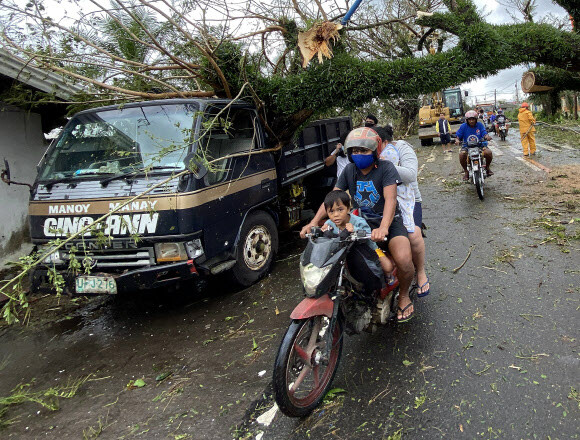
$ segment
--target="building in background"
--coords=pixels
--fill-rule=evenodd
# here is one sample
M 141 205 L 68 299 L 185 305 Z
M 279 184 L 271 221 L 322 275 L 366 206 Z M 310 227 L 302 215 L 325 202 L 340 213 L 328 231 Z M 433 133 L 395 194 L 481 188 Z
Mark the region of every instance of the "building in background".
M 12 180 L 33 184 L 36 174 L 36 166 L 46 149 L 47 145 L 44 134 L 65 121 L 66 106 L 57 104 L 44 104 L 31 111 L 0 101 L 0 168 L 4 168 L 4 159 L 9 163 Z M 0 268 L 10 254 L 18 251 L 24 244 L 29 242 L 28 225 L 27 217 L 29 192 L 27 186 L 10 185 L 0 182 Z M 27 62 L 0 48 L 0 92 L 4 92 L 17 85 L 21 85 L 25 90 L 40 91 L 54 94 L 57 99 L 68 100 L 76 93 L 81 91 L 80 87 L 67 83 L 63 77 L 28 66 Z

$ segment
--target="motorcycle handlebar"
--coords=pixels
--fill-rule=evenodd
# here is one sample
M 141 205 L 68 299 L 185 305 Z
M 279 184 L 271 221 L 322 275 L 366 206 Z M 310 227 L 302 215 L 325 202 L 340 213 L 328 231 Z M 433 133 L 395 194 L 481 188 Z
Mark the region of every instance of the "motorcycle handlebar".
M 361 230 L 350 233 L 349 237 L 344 241 L 351 241 L 366 240 L 371 239 L 371 234 Z M 315 232 L 311 233 L 304 234 L 306 238 L 310 238 L 312 237 L 317 238 L 321 236 L 319 233 Z M 388 239 L 387 235 L 383 239 L 383 241 L 387 241 Z

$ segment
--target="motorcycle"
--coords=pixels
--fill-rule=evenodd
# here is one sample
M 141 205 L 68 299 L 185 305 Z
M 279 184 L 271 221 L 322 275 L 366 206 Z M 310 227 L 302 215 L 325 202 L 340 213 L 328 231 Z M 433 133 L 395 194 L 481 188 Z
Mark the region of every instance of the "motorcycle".
M 482 154 L 482 149 L 485 145 L 484 141 L 480 141 L 478 137 L 474 135 L 470 135 L 467 140 L 468 154 L 468 159 L 467 165 L 470 177 L 476 187 L 477 194 L 480 200 L 484 200 L 484 187 L 485 175 L 484 171 L 485 167 L 485 159 Z
M 507 127 L 505 123 L 498 125 L 498 130 L 500 137 L 501 140 L 504 141 L 506 140 L 507 132 Z
M 370 293 L 365 291 L 363 284 L 353 277 L 347 264 L 347 258 L 357 245 L 371 238 L 363 231 L 356 231 L 348 235 L 330 238 L 324 235 L 319 228 L 312 227 L 311 233 L 307 234 L 308 242 L 300 261 L 300 273 L 306 298 L 297 305 L 290 316 L 292 320 L 282 340 L 275 361 L 273 376 L 273 387 L 276 403 L 285 416 L 302 417 L 311 413 L 322 401 L 330 388 L 339 364 L 342 351 L 344 334 L 358 334 L 363 331 L 372 332 L 380 325 L 386 324 L 389 320 L 396 319 L 398 298 L 398 281 Z

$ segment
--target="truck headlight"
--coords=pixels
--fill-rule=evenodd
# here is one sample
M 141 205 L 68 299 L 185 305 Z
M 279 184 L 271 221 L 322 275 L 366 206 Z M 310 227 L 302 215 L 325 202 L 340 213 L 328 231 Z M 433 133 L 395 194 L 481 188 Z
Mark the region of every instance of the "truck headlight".
M 200 239 L 196 239 L 185 243 L 186 250 L 189 256 L 189 258 L 194 259 L 199 257 L 204 254 L 204 250 Z
M 158 263 L 165 262 L 171 262 L 187 260 L 188 258 L 183 243 L 167 242 L 169 243 L 156 243 L 155 246 L 156 259 Z

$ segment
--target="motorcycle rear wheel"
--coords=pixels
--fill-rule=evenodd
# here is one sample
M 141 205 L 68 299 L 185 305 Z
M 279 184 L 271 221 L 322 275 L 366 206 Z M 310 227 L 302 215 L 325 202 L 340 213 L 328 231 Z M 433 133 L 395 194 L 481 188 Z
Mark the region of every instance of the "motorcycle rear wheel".
M 484 200 L 484 192 L 483 185 L 484 187 L 484 182 L 482 174 L 483 172 L 482 170 L 478 170 L 478 171 L 474 176 L 475 184 L 477 193 L 480 200 Z
M 332 346 L 326 365 L 319 360 L 324 350 L 325 332 L 329 330 L 329 319 L 323 316 L 315 316 L 307 319 L 293 321 L 286 332 L 279 349 L 275 362 L 273 376 L 273 387 L 275 400 L 282 413 L 291 417 L 303 417 L 308 415 L 321 403 L 330 387 L 337 370 L 341 356 L 343 343 L 341 322 L 336 323 L 332 337 Z

